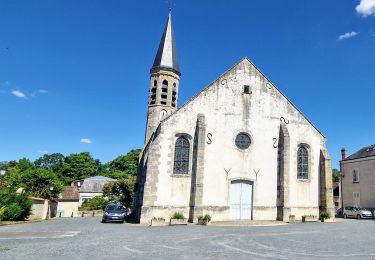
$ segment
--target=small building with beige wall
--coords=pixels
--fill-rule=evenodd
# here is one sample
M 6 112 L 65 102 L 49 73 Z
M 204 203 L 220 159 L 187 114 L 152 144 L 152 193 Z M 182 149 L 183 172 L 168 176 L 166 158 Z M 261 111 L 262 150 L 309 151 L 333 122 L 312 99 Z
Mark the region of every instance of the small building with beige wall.
M 375 209 L 375 145 L 363 147 L 363 148 L 351 155 L 347 157 L 345 148 L 342 151 L 342 159 L 340 162 L 342 177 L 342 189 L 341 198 L 344 207 L 349 206 L 359 206 L 371 209 Z

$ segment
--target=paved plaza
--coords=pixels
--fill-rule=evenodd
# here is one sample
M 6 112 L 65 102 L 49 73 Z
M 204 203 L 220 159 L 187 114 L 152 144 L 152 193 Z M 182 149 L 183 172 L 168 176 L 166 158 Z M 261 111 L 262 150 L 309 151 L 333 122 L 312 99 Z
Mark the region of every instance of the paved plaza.
M 0 227 L 0 259 L 127 259 L 131 258 L 144 259 L 307 259 L 375 259 L 375 220 L 357 220 L 353 219 L 341 220 L 335 223 L 300 223 L 284 225 L 250 226 L 199 226 L 195 225 L 167 227 L 149 227 L 132 224 L 100 224 L 100 218 L 75 218 L 57 219 L 41 222 Z

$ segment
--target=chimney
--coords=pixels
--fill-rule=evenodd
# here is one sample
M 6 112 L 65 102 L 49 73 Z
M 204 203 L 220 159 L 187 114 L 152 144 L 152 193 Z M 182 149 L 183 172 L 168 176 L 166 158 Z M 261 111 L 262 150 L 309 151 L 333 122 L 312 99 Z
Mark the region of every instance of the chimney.
M 342 160 L 345 160 L 346 156 L 346 149 L 344 148 L 342 148 L 341 151 Z

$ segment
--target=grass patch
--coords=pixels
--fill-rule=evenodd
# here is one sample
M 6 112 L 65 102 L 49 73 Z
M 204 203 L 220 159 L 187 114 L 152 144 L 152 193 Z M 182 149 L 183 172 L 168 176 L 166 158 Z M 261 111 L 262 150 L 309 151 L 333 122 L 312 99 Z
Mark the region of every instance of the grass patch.
M 8 247 L 0 247 L 0 252 L 4 252 L 9 251 L 12 249 Z

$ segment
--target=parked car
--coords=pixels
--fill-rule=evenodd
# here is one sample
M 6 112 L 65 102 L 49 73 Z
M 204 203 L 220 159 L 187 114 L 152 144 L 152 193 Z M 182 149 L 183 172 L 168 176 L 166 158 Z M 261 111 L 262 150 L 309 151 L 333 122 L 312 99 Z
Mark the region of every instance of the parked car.
M 355 206 L 348 206 L 344 208 L 344 210 L 343 214 L 344 218 L 350 217 L 354 217 L 358 219 L 367 218 L 373 218 L 373 216 L 372 212 L 364 208 Z
M 127 214 L 127 210 L 123 205 L 115 204 L 110 204 L 106 206 L 102 219 L 102 223 L 111 222 L 119 222 L 124 223 L 125 219 L 125 217 Z

